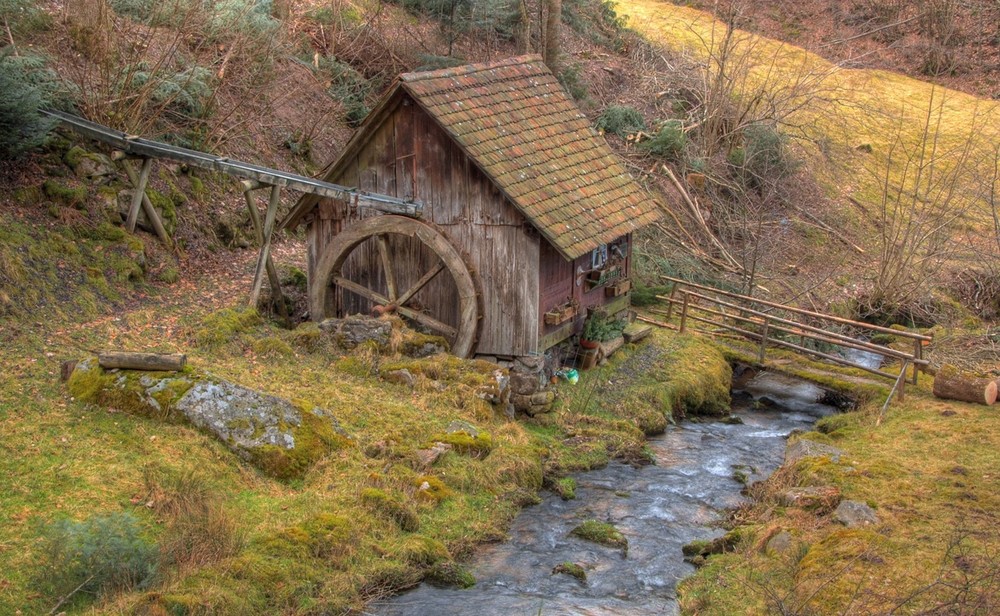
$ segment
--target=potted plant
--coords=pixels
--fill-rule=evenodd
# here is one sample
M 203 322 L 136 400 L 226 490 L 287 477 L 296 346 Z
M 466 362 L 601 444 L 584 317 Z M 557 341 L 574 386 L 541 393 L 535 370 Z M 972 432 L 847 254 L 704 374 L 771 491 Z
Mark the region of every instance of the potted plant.
M 610 317 L 604 310 L 595 310 L 590 313 L 585 323 L 583 331 L 581 334 L 580 346 L 586 349 L 590 349 L 597 348 L 601 342 L 611 340 L 620 335 L 625 325 L 623 320 Z

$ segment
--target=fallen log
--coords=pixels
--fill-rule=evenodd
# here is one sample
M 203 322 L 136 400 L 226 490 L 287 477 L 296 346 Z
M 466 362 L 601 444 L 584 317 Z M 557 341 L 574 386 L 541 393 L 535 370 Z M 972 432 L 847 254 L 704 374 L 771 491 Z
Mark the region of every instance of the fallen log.
M 184 368 L 186 361 L 186 354 L 171 354 L 141 353 L 114 351 L 99 352 L 98 359 L 99 366 L 105 369 L 123 369 L 153 371 L 178 371 Z
M 933 393 L 937 398 L 956 400 L 987 405 L 991 405 L 996 402 L 998 394 L 997 384 L 993 379 L 981 377 L 963 372 L 953 366 L 945 364 L 938 370 L 934 380 Z

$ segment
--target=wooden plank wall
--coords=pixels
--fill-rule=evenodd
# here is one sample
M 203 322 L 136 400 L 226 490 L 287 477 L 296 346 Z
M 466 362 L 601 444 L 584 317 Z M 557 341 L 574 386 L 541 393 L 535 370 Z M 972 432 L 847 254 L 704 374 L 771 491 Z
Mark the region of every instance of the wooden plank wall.
M 541 240 L 535 230 L 431 118 L 403 95 L 399 105 L 391 112 L 363 146 L 331 181 L 398 197 L 419 199 L 424 205 L 424 220 L 435 225 L 463 253 L 480 285 L 482 316 L 476 353 L 495 355 L 522 355 L 537 351 L 539 298 L 538 263 Z M 406 289 L 435 263 L 433 254 L 408 238 L 395 238 L 390 247 L 398 264 L 405 264 L 405 270 L 397 276 L 397 288 Z M 457 324 L 457 302 L 455 285 L 448 276 L 440 275 L 414 298 L 446 323 Z M 346 276 L 385 292 L 385 283 L 376 243 L 367 241 L 355 251 L 345 268 Z M 344 215 L 345 205 L 328 205 L 341 212 L 324 221 L 322 207 L 309 226 L 309 262 L 311 282 L 314 264 L 330 236 L 351 221 Z M 340 314 L 371 311 L 367 302 L 345 291 L 336 301 Z
M 582 280 L 583 272 L 591 271 L 592 255 L 588 253 L 570 262 L 560 255 L 548 242 L 543 240 L 539 266 L 540 278 L 539 328 L 538 333 L 539 338 L 547 338 L 548 344 L 553 344 L 582 330 L 588 308 L 605 306 L 616 298 L 606 298 L 604 287 L 598 287 L 588 290 Z M 548 325 L 544 324 L 544 313 L 560 306 L 573 299 L 579 304 L 579 311 L 574 320 L 572 329 L 567 328 L 566 324 Z M 612 242 L 625 249 L 624 276 L 631 276 L 631 233 Z M 552 337 L 560 330 L 564 330 L 561 336 Z M 582 284 L 576 284 L 578 277 Z

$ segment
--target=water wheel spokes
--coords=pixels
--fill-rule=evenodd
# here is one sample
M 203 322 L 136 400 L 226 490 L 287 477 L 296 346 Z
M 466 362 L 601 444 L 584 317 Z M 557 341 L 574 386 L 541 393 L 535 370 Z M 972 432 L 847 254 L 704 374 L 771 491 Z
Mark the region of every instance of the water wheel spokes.
M 460 254 L 442 233 L 429 224 L 407 217 L 386 215 L 363 219 L 352 224 L 333 237 L 318 261 L 315 271 L 316 281 L 327 281 L 327 284 L 310 284 L 310 312 L 318 319 L 325 318 L 329 295 L 338 289 L 352 293 L 368 301 L 379 312 L 394 312 L 444 337 L 449 341 L 453 353 L 464 357 L 472 353 L 479 321 L 478 299 L 474 279 Z M 383 277 L 380 281 L 377 276 L 361 276 L 365 281 L 352 280 L 344 272 L 345 265 L 356 248 L 370 239 L 373 246 L 365 266 L 369 272 L 380 269 Z M 420 305 L 415 298 L 442 274 L 448 274 L 454 286 L 443 281 L 430 293 L 437 293 L 443 288 L 450 290 L 445 296 L 435 296 L 431 304 L 452 306 L 444 311 L 450 318 L 435 313 L 434 308 Z M 405 244 L 406 238 L 418 240 L 423 258 L 414 259 L 411 252 L 405 261 L 393 249 Z M 406 284 L 421 272 L 417 281 Z M 455 304 L 448 304 L 453 294 Z

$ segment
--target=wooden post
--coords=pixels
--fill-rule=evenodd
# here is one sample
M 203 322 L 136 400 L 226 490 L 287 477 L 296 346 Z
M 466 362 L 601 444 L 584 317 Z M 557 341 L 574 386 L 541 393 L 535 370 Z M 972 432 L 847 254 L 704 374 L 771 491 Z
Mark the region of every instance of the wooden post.
M 268 254 L 265 264 L 266 271 L 273 298 L 277 301 L 279 314 L 287 326 L 290 326 L 290 320 L 281 290 L 279 276 L 270 254 Z M 259 214 L 252 195 L 252 191 L 263 186 L 256 182 L 242 181 L 244 189 L 244 195 L 254 230 L 255 238 L 258 247 L 262 249 L 264 235 Z M 256 304 L 256 300 L 252 305 Z
M 875 425 L 880 427 L 886 411 L 894 395 L 898 388 L 899 400 L 903 401 L 903 392 L 902 388 L 905 377 L 908 361 L 904 360 L 899 374 L 894 385 L 881 409 Z
M 914 359 L 919 361 L 922 357 L 922 342 L 916 338 L 914 341 Z M 918 385 L 918 375 L 919 367 L 918 363 L 914 362 L 913 366 L 912 385 Z
M 669 296 L 671 301 L 668 302 L 666 314 L 666 321 L 669 322 L 671 318 L 674 302 L 673 302 L 677 289 L 679 283 L 673 281 L 671 291 Z
M 129 232 L 134 232 L 138 216 L 139 208 L 142 203 L 151 170 L 152 162 L 152 158 L 144 158 L 135 189 L 126 222 L 126 227 Z
M 279 203 L 281 187 L 278 183 L 271 187 L 270 197 L 264 223 L 262 243 L 258 259 L 253 283 L 249 300 L 249 307 L 257 307 L 267 262 L 270 256 L 270 244 Z
M 144 190 L 140 193 L 142 200 L 142 206 L 149 220 L 158 236 L 166 246 L 171 247 L 173 243 L 160 218 Z M 121 153 L 123 159 L 121 164 L 127 176 L 138 192 L 139 178 L 128 160 L 124 159 L 124 153 Z
M 681 334 L 685 333 L 685 329 L 687 316 L 688 313 L 689 295 L 687 292 L 683 292 L 683 298 L 682 311 L 679 330 Z
M 768 337 L 770 319 L 766 317 L 764 319 L 759 351 L 758 356 L 759 363 L 763 364 L 765 360 L 766 348 Z
M 898 380 L 899 384 L 897 395 L 898 402 L 904 402 L 904 392 L 906 380 L 906 374 L 909 362 L 904 359 L 901 368 L 900 375 Z

